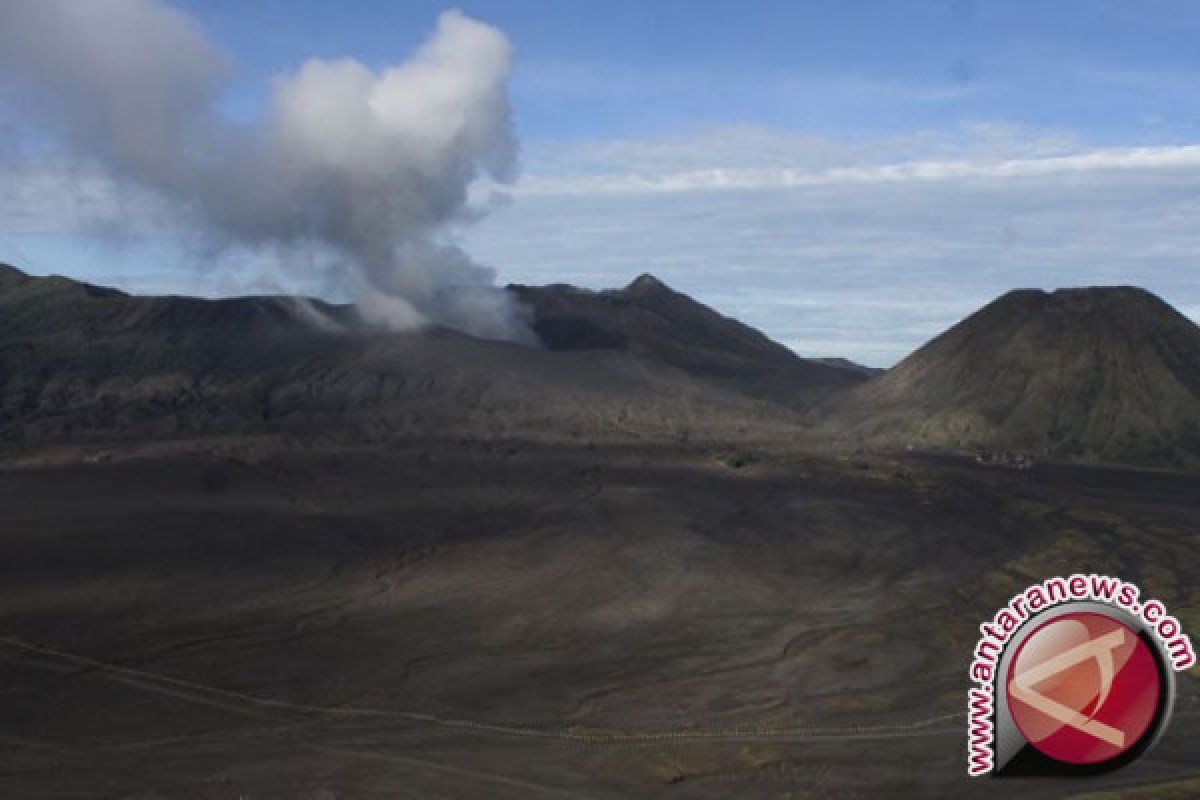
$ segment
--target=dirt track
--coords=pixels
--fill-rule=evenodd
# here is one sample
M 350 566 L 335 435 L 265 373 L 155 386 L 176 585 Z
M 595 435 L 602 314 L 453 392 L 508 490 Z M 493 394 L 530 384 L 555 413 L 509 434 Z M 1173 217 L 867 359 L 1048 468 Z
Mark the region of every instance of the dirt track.
M 109 459 L 0 470 L 0 633 L 0 782 L 5 797 L 596 797 L 912 797 L 964 792 L 960 714 L 973 627 L 1027 575 L 1073 563 L 1155 585 L 1173 609 L 1194 609 L 1195 508 L 1187 476 L 1050 468 L 1037 476 L 941 461 L 820 457 L 765 447 L 742 469 L 720 447 L 638 446 L 606 448 L 423 443 L 408 449 L 308 453 L 237 448 L 210 454 Z M 1195 777 L 1196 684 L 1189 676 L 1181 683 L 1181 715 L 1153 756 L 1094 785 L 992 784 L 970 789 L 1000 795 L 1058 796 L 1088 788 Z

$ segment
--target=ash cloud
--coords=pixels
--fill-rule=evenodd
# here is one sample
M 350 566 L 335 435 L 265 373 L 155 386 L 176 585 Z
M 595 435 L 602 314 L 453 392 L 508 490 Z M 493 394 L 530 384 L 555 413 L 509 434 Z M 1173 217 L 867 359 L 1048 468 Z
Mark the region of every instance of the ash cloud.
M 438 323 L 479 336 L 532 343 L 534 339 L 509 295 L 494 287 L 495 274 L 440 238 L 449 226 L 469 222 L 476 212 L 468 207 L 468 188 L 481 177 L 503 183 L 515 178 L 517 152 L 506 88 L 511 49 L 503 33 L 453 10 L 442 14 L 427 41 L 406 61 L 375 72 L 354 59 L 310 60 L 291 73 L 276 77 L 267 110 L 253 123 L 238 123 L 220 112 L 220 101 L 233 67 L 230 57 L 208 39 L 194 19 L 158 0 L 7 0 L 0 4 L 0 71 L 18 106 L 77 155 L 99 162 L 115 179 L 152 189 L 193 225 L 225 245 L 280 249 L 280 253 L 321 252 L 322 258 L 295 258 L 296 269 L 321 272 L 318 277 L 356 299 L 368 320 L 398 330 Z

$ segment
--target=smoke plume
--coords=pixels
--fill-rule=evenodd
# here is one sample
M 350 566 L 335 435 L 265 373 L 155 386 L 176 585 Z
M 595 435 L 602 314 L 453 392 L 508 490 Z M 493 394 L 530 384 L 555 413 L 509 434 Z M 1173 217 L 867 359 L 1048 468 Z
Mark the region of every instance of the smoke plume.
M 401 330 L 436 322 L 483 337 L 531 341 L 531 335 L 506 293 L 493 287 L 495 274 L 440 238 L 448 226 L 469 220 L 468 189 L 481 176 L 505 183 L 515 177 L 516 153 L 506 89 L 511 50 L 503 33 L 453 10 L 442 14 L 431 37 L 405 62 L 376 72 L 352 59 L 310 61 L 275 80 L 267 110 L 254 122 L 234 121 L 219 106 L 233 66 L 228 56 L 208 40 L 194 19 L 159 0 L 4 0 L 0 7 L 0 77 L 19 92 L 19 107 L 78 155 L 97 161 L 117 179 L 153 189 L 191 222 L 228 245 L 278 249 L 282 253 L 319 252 L 323 257 L 296 259 L 357 300 L 367 319 Z

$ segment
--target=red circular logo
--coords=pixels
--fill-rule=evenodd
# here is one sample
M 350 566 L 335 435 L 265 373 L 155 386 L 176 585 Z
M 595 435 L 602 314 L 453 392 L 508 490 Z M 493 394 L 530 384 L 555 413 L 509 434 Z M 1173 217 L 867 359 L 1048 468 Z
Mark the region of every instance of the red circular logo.
M 1061 615 L 1036 628 L 1021 644 L 1009 668 L 1006 686 L 1011 718 L 1027 741 L 1048 757 L 1070 764 L 1095 764 L 1116 758 L 1138 744 L 1155 718 L 1162 691 L 1157 662 L 1148 645 L 1131 628 L 1101 613 L 1078 612 Z

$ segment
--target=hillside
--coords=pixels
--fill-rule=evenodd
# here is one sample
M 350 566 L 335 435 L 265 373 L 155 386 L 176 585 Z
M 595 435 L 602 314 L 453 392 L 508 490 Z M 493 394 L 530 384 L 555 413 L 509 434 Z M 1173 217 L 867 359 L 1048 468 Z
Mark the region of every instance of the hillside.
M 1056 290 L 1019 290 L 1008 293 L 932 340 L 885 374 L 857 388 L 828 410 L 827 427 L 862 441 L 895 445 L 1002 448 L 1061 456 L 1158 463 L 1184 463 L 1200 459 L 1200 328 L 1154 295 L 1131 286 Z
M 801 359 L 737 322 L 705 333 L 691 356 L 685 344 L 697 334 L 690 309 L 701 307 L 679 294 L 673 307 L 659 307 L 649 332 L 595 317 L 597 327 L 622 331 L 633 347 L 563 350 L 530 348 L 473 338 L 444 329 L 398 334 L 365 328 L 352 308 L 287 297 L 251 297 L 211 300 L 181 297 L 140 297 L 59 277 L 31 277 L 9 266 L 0 271 L 0 440 L 15 441 L 189 436 L 260 431 L 345 432 L 378 436 L 471 430 L 497 436 L 526 430 L 547 436 L 594 438 L 646 433 L 676 435 L 707 433 L 736 436 L 796 422 L 791 412 L 769 404 L 743 385 L 755 384 L 755 370 L 769 376 Z M 737 352 L 738 381 L 727 380 L 711 353 Z M 538 331 L 553 330 L 554 323 L 537 320 Z M 753 341 L 758 351 L 745 349 L 742 339 Z
M 619 350 L 677 367 L 692 376 L 746 394 L 795 408 L 806 408 L 820 400 L 864 381 L 871 374 L 857 365 L 844 361 L 804 359 L 751 327 L 722 315 L 645 273 L 622 289 L 595 292 L 561 284 L 542 287 L 514 286 L 508 287 L 534 311 L 534 329 L 549 349 L 562 351 Z

